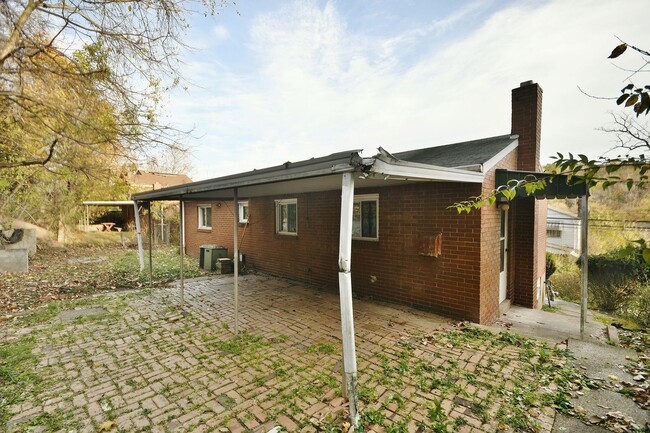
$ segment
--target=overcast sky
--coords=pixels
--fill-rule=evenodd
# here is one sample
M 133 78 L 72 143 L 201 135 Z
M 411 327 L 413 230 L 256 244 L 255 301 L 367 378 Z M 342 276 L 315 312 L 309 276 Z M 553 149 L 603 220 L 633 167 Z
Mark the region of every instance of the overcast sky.
M 364 155 L 373 155 L 379 145 L 392 152 L 452 143 L 510 133 L 510 90 L 524 81 L 534 80 L 543 87 L 542 155 L 544 163 L 557 152 L 585 153 L 595 158 L 613 147 L 614 137 L 598 130 L 609 122 L 615 102 L 588 98 L 578 88 L 597 96 L 618 96 L 628 75 L 605 58 L 618 42 L 616 36 L 643 48 L 650 49 L 650 33 L 647 29 L 648 0 L 452 1 L 364 0 L 310 1 L 237 0 L 238 16 L 231 7 L 214 17 L 194 17 L 187 41 L 197 49 L 184 57 L 183 73 L 191 84 L 186 90 L 178 89 L 169 96 L 163 115 L 176 127 L 195 130 L 191 144 L 194 181 L 352 149 L 364 149 Z M 622 67 L 641 67 L 640 57 L 628 52 L 615 64 Z

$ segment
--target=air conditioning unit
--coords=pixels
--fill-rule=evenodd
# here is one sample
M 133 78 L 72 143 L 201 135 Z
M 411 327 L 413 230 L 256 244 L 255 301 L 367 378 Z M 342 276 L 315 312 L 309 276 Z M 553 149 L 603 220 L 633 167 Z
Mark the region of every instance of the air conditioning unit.
M 228 252 L 227 248 L 221 246 L 215 245 L 203 245 L 200 247 L 199 264 L 200 268 L 208 271 L 212 271 L 216 270 L 216 264 L 219 258 L 228 258 Z

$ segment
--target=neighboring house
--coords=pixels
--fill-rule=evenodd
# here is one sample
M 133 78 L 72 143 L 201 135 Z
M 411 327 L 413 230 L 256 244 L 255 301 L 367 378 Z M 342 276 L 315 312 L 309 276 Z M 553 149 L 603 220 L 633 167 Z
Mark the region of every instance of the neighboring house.
M 183 202 L 185 252 L 198 257 L 201 244 L 224 245 L 233 256 L 234 212 L 239 216 L 238 235 L 240 252 L 244 254 L 247 267 L 336 289 L 343 266 L 338 263 L 339 239 L 345 238 L 341 228 L 342 192 L 351 175 L 354 185 L 351 274 L 353 291 L 359 295 L 431 310 L 449 316 L 481 323 L 491 323 L 512 303 L 534 308 L 541 307 L 541 289 L 545 271 L 546 201 L 527 197 L 498 205 L 485 206 L 470 213 L 460 214 L 450 205 L 494 190 L 497 169 L 539 172 L 542 89 L 534 82 L 527 82 L 512 91 L 512 133 L 495 137 L 392 154 L 382 149 L 374 157 L 361 157 L 358 150 L 335 153 L 329 156 L 252 171 L 134 195 L 136 201 L 179 200 Z
M 185 174 L 174 174 L 154 172 L 149 172 L 141 170 L 137 170 L 136 172 L 129 174 L 127 178 L 132 187 L 138 191 L 153 190 L 157 190 L 165 188 L 190 183 L 193 181 Z
M 577 258 L 580 256 L 581 248 L 581 220 L 577 216 L 549 207 L 547 216 L 546 247 L 547 252 L 558 254 L 569 254 Z

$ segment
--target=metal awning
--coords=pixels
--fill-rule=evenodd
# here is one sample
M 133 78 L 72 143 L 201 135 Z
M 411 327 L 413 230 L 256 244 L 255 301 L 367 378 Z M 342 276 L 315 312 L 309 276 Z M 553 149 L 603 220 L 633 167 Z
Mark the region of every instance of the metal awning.
M 562 175 L 538 172 L 521 171 L 498 169 L 496 171 L 496 186 L 506 185 L 510 182 L 514 181 L 535 180 L 546 180 L 546 186 L 541 190 L 535 191 L 532 195 L 539 199 L 572 198 L 576 198 L 588 195 L 589 188 L 584 179 L 576 176 L 570 178 L 566 175 Z M 517 197 L 527 197 L 529 196 L 524 187 L 516 188 Z

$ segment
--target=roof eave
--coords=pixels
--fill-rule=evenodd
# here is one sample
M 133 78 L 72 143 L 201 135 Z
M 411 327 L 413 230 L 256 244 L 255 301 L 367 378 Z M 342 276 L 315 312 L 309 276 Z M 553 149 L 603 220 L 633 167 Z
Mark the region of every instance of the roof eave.
M 317 177 L 356 171 L 362 160 L 357 151 L 350 151 L 346 157 L 330 158 L 320 158 L 310 163 L 310 161 L 301 161 L 294 164 L 288 163 L 283 166 L 249 172 L 176 186 L 153 191 L 149 191 L 133 194 L 132 199 L 138 201 L 163 200 L 179 200 L 185 195 L 216 191 L 229 190 L 229 189 Z
M 519 136 L 515 134 L 511 135 L 512 142 L 502 150 L 495 155 L 483 164 L 482 169 L 484 173 L 489 171 L 493 168 L 504 158 L 515 149 L 517 148 L 519 143 L 518 140 Z
M 389 154 L 387 155 L 380 150 L 380 154 L 376 156 L 375 161 L 370 170 L 370 173 L 380 176 L 390 176 L 402 178 L 409 180 L 420 180 L 443 181 L 478 183 L 482 183 L 484 179 L 484 174 L 482 173 L 459 169 L 417 163 L 400 160 Z

